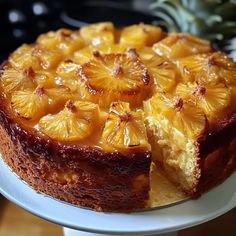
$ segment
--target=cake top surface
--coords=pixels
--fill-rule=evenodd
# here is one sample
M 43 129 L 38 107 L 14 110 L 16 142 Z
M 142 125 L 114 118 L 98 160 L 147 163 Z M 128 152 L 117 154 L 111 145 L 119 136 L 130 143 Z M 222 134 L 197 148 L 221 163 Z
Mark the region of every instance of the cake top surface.
M 218 120 L 229 117 L 235 112 L 236 108 L 232 102 L 236 97 L 236 64 L 222 53 L 213 50 L 209 42 L 186 33 L 171 33 L 167 34 L 158 27 L 142 24 L 133 25 L 119 29 L 110 22 L 103 22 L 83 27 L 76 31 L 61 29 L 55 32 L 49 32 L 38 37 L 35 43 L 30 45 L 24 44 L 10 55 L 7 62 L 2 65 L 0 85 L 8 110 L 18 122 L 48 138 L 58 141 L 77 143 L 81 145 L 97 146 L 109 150 L 131 151 L 138 150 L 150 150 L 145 124 L 146 117 L 163 117 L 171 123 L 174 128 L 190 139 L 195 139 L 210 130 Z

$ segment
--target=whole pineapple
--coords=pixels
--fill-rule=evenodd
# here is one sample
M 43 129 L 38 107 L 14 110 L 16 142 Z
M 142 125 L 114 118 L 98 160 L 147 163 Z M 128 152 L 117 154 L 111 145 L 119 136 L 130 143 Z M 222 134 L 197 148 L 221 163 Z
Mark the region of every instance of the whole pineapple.
M 154 22 L 165 27 L 170 31 L 177 31 L 188 32 L 210 40 L 216 43 L 218 47 L 228 52 L 236 49 L 235 43 L 233 43 L 232 38 L 236 36 L 236 0 L 154 0 L 150 6 L 150 7 L 154 14 L 160 19 Z

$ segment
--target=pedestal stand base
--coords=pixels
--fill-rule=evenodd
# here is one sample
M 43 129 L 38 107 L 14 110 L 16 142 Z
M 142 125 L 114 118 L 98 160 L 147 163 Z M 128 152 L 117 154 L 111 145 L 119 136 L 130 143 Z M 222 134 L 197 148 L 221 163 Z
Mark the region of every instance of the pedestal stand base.
M 74 230 L 67 228 L 63 227 L 64 235 L 65 236 L 109 236 L 111 235 L 105 234 L 89 233 L 81 231 Z M 177 236 L 178 232 L 176 232 L 178 231 L 169 233 L 161 234 L 157 234 L 151 236 Z M 142 235 L 145 236 L 150 236 L 148 235 Z M 125 236 L 124 234 L 121 236 Z M 118 236 L 120 235 L 115 235 Z

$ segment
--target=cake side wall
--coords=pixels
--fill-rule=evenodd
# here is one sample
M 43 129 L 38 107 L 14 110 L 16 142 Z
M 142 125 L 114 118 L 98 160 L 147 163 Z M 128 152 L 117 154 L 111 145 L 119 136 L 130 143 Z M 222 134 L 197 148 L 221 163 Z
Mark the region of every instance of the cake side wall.
M 37 191 L 45 193 L 61 200 L 85 207 L 106 211 L 129 211 L 134 209 L 146 207 L 149 194 L 149 176 L 151 157 L 149 152 L 134 153 L 129 155 L 116 152 L 110 153 L 90 147 L 78 147 L 59 144 L 51 140 L 47 140 L 24 129 L 14 122 L 8 114 L 2 109 L 0 109 L 0 150 L 4 160 L 17 175 L 25 181 Z
M 198 138 L 197 143 L 199 151 L 199 156 L 201 156 L 201 158 L 207 157 L 208 153 L 209 154 L 224 144 L 227 144 L 231 142 L 236 136 L 236 113 L 232 113 L 230 117 L 227 117 L 219 121 L 216 120 L 216 122 L 212 127 L 206 134 L 202 135 Z
M 194 192 L 194 197 L 198 197 L 203 193 L 207 191 L 213 187 L 221 183 L 227 178 L 235 171 L 236 171 L 236 139 L 235 137 L 232 141 L 227 144 L 224 144 L 219 148 L 211 153 L 205 158 L 200 159 L 201 175 L 198 187 L 195 193 Z
M 236 171 L 236 112 L 229 117 L 217 122 L 217 123 L 214 127 L 214 129 L 198 139 L 197 143 L 199 150 L 198 157 L 199 155 L 199 164 L 201 171 L 201 175 L 198 186 L 194 194 L 194 197 L 199 197 L 203 193 L 207 191 L 213 187 L 221 183 L 235 171 Z

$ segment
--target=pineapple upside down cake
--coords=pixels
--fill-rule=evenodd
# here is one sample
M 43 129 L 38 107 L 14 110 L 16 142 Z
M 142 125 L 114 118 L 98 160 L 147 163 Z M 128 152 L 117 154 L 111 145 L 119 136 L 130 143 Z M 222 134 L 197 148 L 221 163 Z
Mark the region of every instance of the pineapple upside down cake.
M 158 186 L 160 182 L 151 183 L 151 171 L 160 171 L 168 181 L 186 196 L 197 197 L 210 188 L 220 183 L 236 169 L 236 73 L 236 64 L 222 53 L 213 49 L 209 42 L 186 33 L 165 33 L 159 27 L 143 24 L 139 24 L 117 29 L 111 22 L 103 22 L 83 27 L 76 31 L 64 29 L 40 35 L 34 44 L 24 44 L 11 54 L 1 66 L 0 73 L 0 150 L 3 159 L 15 173 L 37 191 L 77 205 L 103 211 L 126 211 L 150 207 L 150 195 L 153 186 Z

